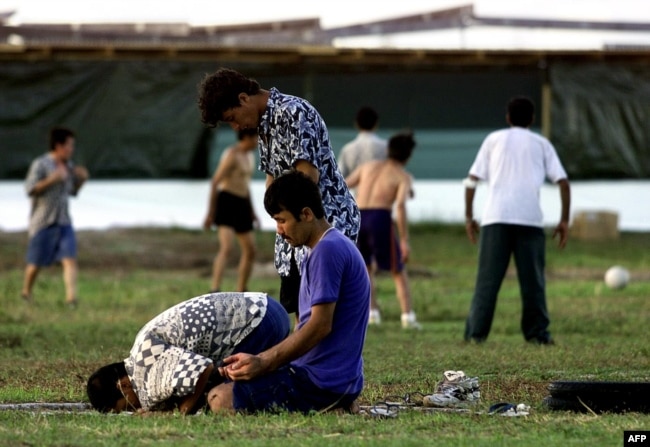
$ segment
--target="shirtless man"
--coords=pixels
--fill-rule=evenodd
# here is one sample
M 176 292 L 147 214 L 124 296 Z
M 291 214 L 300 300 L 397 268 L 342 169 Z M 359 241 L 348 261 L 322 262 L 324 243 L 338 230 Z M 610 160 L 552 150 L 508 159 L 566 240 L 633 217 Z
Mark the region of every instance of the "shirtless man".
M 251 201 L 249 186 L 254 166 L 254 158 L 253 151 L 257 148 L 258 138 L 257 129 L 244 129 L 238 132 L 238 142 L 233 146 L 225 150 L 211 181 L 208 211 L 203 226 L 207 230 L 216 225 L 218 229 L 219 249 L 214 259 L 211 283 L 211 292 L 219 291 L 224 270 L 229 256 L 233 248 L 233 241 L 236 235 L 241 251 L 238 268 L 237 291 L 241 292 L 246 291 L 255 256 L 255 246 L 253 228 L 257 219 Z
M 376 295 L 373 262 L 373 258 L 378 269 L 389 271 L 395 283 L 397 296 L 401 307 L 401 322 L 403 328 L 421 328 L 412 309 L 409 285 L 404 264 L 408 261 L 410 251 L 406 210 L 406 202 L 411 195 L 412 187 L 412 177 L 404 168 L 415 146 L 415 142 L 411 134 L 397 134 L 390 139 L 388 145 L 388 158 L 384 160 L 377 160 L 364 163 L 352 172 L 346 179 L 348 186 L 357 189 L 356 199 L 361 213 L 361 226 L 357 245 L 363 256 L 371 279 L 371 302 L 369 320 L 369 324 L 379 324 L 381 320 Z M 397 236 L 395 232 L 391 214 L 394 207 L 396 211 Z

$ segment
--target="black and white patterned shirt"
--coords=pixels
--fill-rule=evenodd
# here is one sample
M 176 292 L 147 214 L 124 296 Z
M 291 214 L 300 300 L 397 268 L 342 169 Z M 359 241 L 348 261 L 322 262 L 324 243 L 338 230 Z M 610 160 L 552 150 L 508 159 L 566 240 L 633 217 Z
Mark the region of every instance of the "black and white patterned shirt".
M 313 106 L 304 99 L 280 93 L 276 88 L 271 88 L 266 110 L 262 116 L 258 128 L 260 161 L 259 170 L 275 178 L 292 169 L 298 161 L 304 160 L 315 166 L 319 174 L 319 187 L 323 201 L 325 214 L 328 222 L 356 243 L 360 222 L 360 215 L 356 202 L 339 170 L 330 142 L 326 124 Z M 292 246 L 281 237 L 276 234 L 275 249 L 275 266 L 281 277 L 289 274 Z M 295 254 L 299 266 L 306 253 L 306 247 L 297 247 Z
M 217 293 L 204 295 L 187 300 L 172 307 L 157 316 L 145 325 L 137 335 L 129 356 L 125 361 L 126 370 L 143 409 L 149 410 L 173 397 L 182 397 L 193 393 L 200 376 L 211 363 L 218 362 L 232 353 L 234 348 L 259 325 L 266 313 L 268 299 L 266 294 L 262 293 L 244 292 L 246 293 Z

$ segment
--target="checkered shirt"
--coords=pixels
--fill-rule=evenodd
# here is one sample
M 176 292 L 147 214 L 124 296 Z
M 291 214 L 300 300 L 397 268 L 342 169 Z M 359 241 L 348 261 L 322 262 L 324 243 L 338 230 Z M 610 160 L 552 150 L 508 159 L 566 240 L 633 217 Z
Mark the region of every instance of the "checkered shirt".
M 247 293 L 218 293 L 199 296 L 178 304 L 165 311 L 150 321 L 139 331 L 129 356 L 125 361 L 126 369 L 133 386 L 144 409 L 148 411 L 172 397 L 182 397 L 194 392 L 198 379 L 209 364 L 219 361 L 231 354 L 236 346 L 259 325 L 266 312 L 267 306 L 267 294 L 245 292 Z

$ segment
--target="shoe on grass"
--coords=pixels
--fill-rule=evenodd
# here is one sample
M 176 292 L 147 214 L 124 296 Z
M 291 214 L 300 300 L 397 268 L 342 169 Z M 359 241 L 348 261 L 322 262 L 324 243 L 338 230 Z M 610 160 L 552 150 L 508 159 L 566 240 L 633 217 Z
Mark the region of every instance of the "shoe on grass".
M 381 322 L 381 316 L 379 310 L 380 309 L 370 309 L 369 316 L 368 324 L 371 325 L 379 325 Z
M 441 408 L 457 406 L 461 404 L 461 400 L 454 396 L 450 394 L 440 393 L 435 393 L 431 395 L 424 396 L 423 401 L 423 405 L 426 407 L 441 407 Z
M 418 330 L 422 329 L 421 323 L 417 322 L 415 313 L 412 311 L 408 313 L 403 313 L 401 316 L 401 324 L 403 329 L 414 329 Z

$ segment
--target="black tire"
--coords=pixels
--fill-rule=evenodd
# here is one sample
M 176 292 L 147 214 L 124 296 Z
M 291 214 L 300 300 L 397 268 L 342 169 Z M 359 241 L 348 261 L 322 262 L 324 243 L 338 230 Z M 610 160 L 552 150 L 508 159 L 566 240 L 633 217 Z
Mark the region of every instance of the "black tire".
M 564 398 L 568 396 L 572 397 L 576 395 L 590 395 L 594 394 L 601 395 L 619 395 L 623 394 L 630 395 L 642 395 L 646 398 L 650 399 L 650 382 L 594 382 L 572 381 L 556 381 L 549 384 L 548 389 L 551 396 Z
M 592 382 L 558 381 L 550 384 L 548 388 L 550 392 L 549 402 L 544 402 L 552 409 L 561 409 L 585 412 L 592 411 L 597 413 L 608 412 L 618 413 L 623 412 L 650 412 L 650 383 L 646 382 Z
M 564 399 L 551 396 L 547 396 L 542 403 L 551 410 L 561 410 L 572 411 L 582 413 L 594 413 L 598 414 L 605 413 L 625 413 L 629 412 L 650 413 L 650 405 L 646 402 L 615 400 L 584 398 L 570 398 Z
M 546 396 L 542 403 L 547 407 L 552 410 L 563 410 L 579 412 L 586 412 L 588 411 L 580 402 L 576 401 L 572 401 L 551 396 Z

